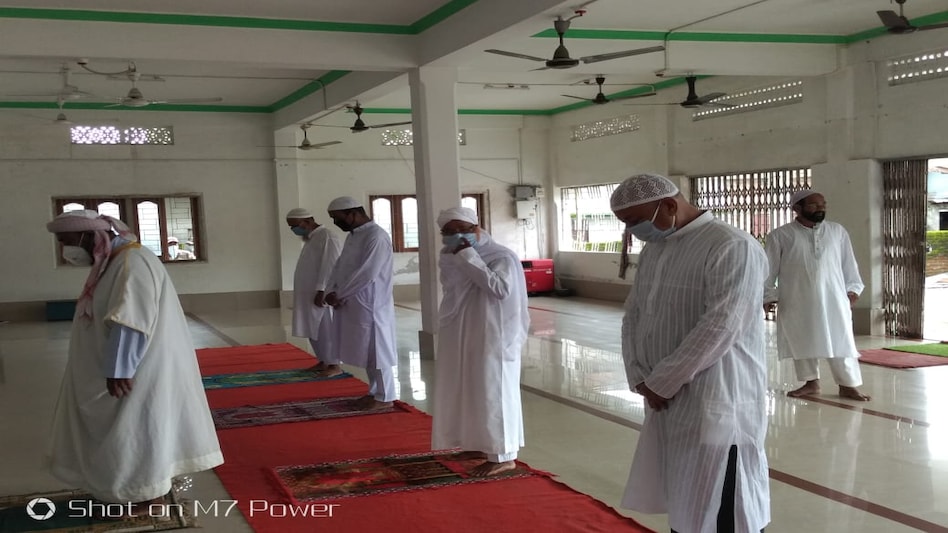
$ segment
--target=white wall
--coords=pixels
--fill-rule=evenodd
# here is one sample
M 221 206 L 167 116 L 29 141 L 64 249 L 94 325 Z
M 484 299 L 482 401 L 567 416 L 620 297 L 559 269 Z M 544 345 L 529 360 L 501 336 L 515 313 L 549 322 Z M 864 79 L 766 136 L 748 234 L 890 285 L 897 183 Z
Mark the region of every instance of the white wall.
M 56 265 L 54 238 L 44 228 L 53 215 L 52 197 L 74 195 L 137 195 L 196 194 L 202 196 L 207 261 L 167 266 L 179 294 L 276 290 L 279 286 L 279 264 L 273 259 L 277 251 L 274 226 L 276 204 L 272 155 L 272 136 L 268 116 L 244 114 L 68 111 L 71 120 L 83 124 L 99 124 L 104 118 L 119 119 L 117 126 L 174 126 L 174 146 L 88 146 L 70 145 L 68 128 L 48 125 L 45 118 L 51 111 L 41 110 L 26 112 L 0 111 L 0 239 L 0 248 L 13 252 L 0 255 L 0 278 L 8 280 L 0 286 L 0 303 L 75 298 L 88 270 Z

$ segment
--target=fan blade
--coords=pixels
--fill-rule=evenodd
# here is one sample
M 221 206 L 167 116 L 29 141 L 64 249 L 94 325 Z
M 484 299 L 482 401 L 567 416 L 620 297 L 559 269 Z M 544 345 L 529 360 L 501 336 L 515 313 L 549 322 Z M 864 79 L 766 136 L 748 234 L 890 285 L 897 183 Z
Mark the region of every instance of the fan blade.
M 587 64 L 620 58 L 657 52 L 664 51 L 665 47 L 660 45 L 656 46 L 617 52 L 593 55 L 579 58 L 582 62 Z
M 702 96 L 697 99 L 701 104 L 713 103 L 710 101 L 721 97 L 726 96 L 726 93 L 720 92 L 710 93 Z
M 489 49 L 484 52 L 491 53 L 511 57 L 529 60 L 543 62 L 547 59 L 540 58 L 533 56 L 512 52 L 494 49 Z
M 561 96 L 566 97 L 582 100 L 586 101 L 590 101 L 591 102 L 595 100 L 587 98 L 586 98 L 570 95 L 561 94 Z
M 402 122 L 390 123 L 373 125 L 367 126 L 370 128 L 381 128 L 397 126 L 408 125 L 412 124 L 412 121 L 406 121 Z
M 623 96 L 615 97 L 609 97 L 610 100 L 620 100 L 640 98 L 653 96 L 658 93 L 654 91 L 649 92 L 645 93 Z
M 929 25 L 917 26 L 916 28 L 919 30 L 927 30 L 943 28 L 948 28 L 948 22 L 944 23 L 934 24 Z
M 307 145 L 302 145 L 297 148 L 304 150 L 319 149 L 325 147 L 343 143 L 340 141 L 330 141 L 326 142 L 318 143 L 314 143 Z
M 903 28 L 907 27 L 905 23 L 899 15 L 895 11 L 889 10 L 884 11 L 877 11 L 877 14 L 884 25 L 888 28 Z

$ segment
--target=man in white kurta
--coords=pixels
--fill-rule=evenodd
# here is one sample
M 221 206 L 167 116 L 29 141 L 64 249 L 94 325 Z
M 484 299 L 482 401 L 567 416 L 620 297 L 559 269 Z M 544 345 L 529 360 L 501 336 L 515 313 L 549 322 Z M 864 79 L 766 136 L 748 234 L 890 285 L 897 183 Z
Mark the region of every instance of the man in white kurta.
M 341 248 L 340 240 L 328 228 L 317 223 L 311 213 L 303 208 L 296 208 L 289 211 L 286 216 L 286 222 L 292 232 L 302 238 L 304 243 L 294 273 L 292 331 L 293 336 L 308 338 L 315 355 L 319 360 L 318 364 L 310 369 L 322 377 L 331 377 L 343 373 L 333 347 L 333 309 L 325 304 L 325 293 L 332 269 L 340 254 Z
M 438 218 L 444 243 L 439 259 L 443 296 L 441 304 L 435 376 L 434 416 L 432 434 L 432 449 L 460 448 L 472 457 L 483 458 L 487 461 L 471 471 L 474 476 L 490 476 L 514 468 L 518 452 L 524 443 L 520 389 L 521 349 L 528 335 L 530 323 L 524 274 L 519 258 L 512 250 L 494 241 L 488 233 L 480 228 L 474 210 L 459 207 L 443 211 Z
M 62 214 L 47 225 L 63 246 L 63 258 L 78 266 L 91 266 L 91 271 L 77 304 L 69 347 L 69 356 L 54 417 L 50 455 L 52 473 L 62 481 L 90 492 L 96 499 L 112 503 L 154 503 L 170 491 L 174 476 L 210 469 L 224 462 L 208 407 L 187 322 L 173 286 L 163 265 L 152 251 L 142 247 L 121 222 L 89 210 Z
M 349 233 L 330 277 L 326 303 L 334 307 L 335 351 L 342 362 L 366 369 L 370 392 L 358 402 L 359 407 L 367 410 L 391 406 L 396 397 L 394 370 L 397 360 L 395 318 L 393 292 L 393 249 L 391 240 L 385 231 L 368 217 L 361 203 L 350 197 L 341 197 L 333 200 L 328 207 L 329 215 L 340 229 Z
M 819 359 L 827 360 L 842 397 L 866 402 L 871 398 L 857 390 L 862 383 L 858 360 L 859 354 L 854 340 L 851 308 L 864 288 L 847 231 L 839 224 L 825 220 L 826 202 L 822 195 L 809 189 L 796 192 L 791 199 L 791 205 L 797 215 L 795 220 L 770 232 L 765 240 L 770 272 L 765 284 L 764 309 L 771 312 L 779 305 L 776 323 L 778 358 L 793 360 L 797 379 L 806 383 L 799 388 L 788 392 L 788 396 L 800 397 L 819 393 Z
M 630 388 L 645 397 L 645 417 L 621 506 L 647 513 L 668 513 L 671 529 L 682 533 L 757 532 L 770 521 L 768 472 L 764 446 L 767 425 L 766 408 L 766 375 L 763 316 L 758 302 L 767 268 L 765 255 L 759 243 L 747 234 L 713 218 L 710 212 L 701 212 L 685 200 L 673 183 L 659 175 L 643 174 L 628 179 L 615 189 L 610 206 L 632 235 L 647 243 L 640 257 L 634 282 L 626 302 L 622 330 L 622 349 Z

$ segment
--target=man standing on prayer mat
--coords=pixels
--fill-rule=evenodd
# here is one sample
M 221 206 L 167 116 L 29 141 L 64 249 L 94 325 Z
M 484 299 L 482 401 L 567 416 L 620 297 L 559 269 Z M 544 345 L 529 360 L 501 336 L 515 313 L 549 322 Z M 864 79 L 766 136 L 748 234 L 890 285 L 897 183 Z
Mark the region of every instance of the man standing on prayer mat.
M 358 408 L 367 410 L 390 407 L 396 396 L 393 367 L 397 364 L 395 318 L 393 294 L 393 252 L 392 243 L 386 231 L 369 218 L 360 202 L 350 197 L 341 197 L 333 200 L 328 207 L 328 211 L 336 226 L 349 233 L 330 277 L 325 302 L 334 308 L 335 350 L 341 361 L 365 369 L 369 383 L 369 394 L 357 401 Z
M 289 211 L 286 216 L 286 222 L 292 232 L 303 239 L 304 243 L 294 273 L 292 327 L 292 334 L 297 337 L 307 337 L 319 363 L 311 368 L 319 377 L 330 377 L 342 374 L 339 358 L 333 347 L 333 311 L 325 302 L 325 292 L 330 274 L 340 254 L 341 244 L 337 236 L 326 227 L 316 223 L 312 214 L 304 208 L 296 208 Z
M 767 236 L 766 249 L 771 271 L 765 285 L 764 310 L 770 312 L 780 308 L 775 322 L 779 359 L 793 359 L 796 376 L 804 385 L 786 394 L 791 397 L 801 397 L 820 393 L 819 360 L 827 359 L 841 397 L 867 402 L 871 398 L 858 390 L 862 382 L 852 324 L 852 306 L 864 289 L 848 233 L 842 225 L 825 220 L 826 202 L 824 196 L 810 189 L 795 192 L 791 198 L 791 206 L 797 216 L 795 220 L 774 230 Z
M 432 445 L 433 450 L 461 448 L 467 457 L 487 459 L 470 473 L 478 477 L 490 476 L 514 469 L 518 451 L 524 444 L 520 387 L 521 348 L 527 337 L 530 323 L 524 274 L 519 258 L 512 250 L 499 244 L 479 226 L 476 214 L 471 208 L 457 207 L 440 212 L 437 220 L 444 244 L 439 260 L 443 297 L 440 308 Z
M 667 513 L 672 530 L 683 533 L 749 532 L 762 530 L 770 520 L 768 467 L 764 447 L 767 426 L 766 399 L 767 388 L 763 317 L 757 299 L 762 296 L 768 266 L 762 246 L 752 237 L 686 202 L 675 184 L 663 176 L 641 173 L 622 182 L 610 198 L 612 212 L 626 225 L 626 243 L 630 234 L 646 243 L 639 258 L 637 272 L 626 302 L 621 337 L 629 388 L 645 397 L 645 416 L 621 506 L 645 513 Z
M 50 454 L 51 472 L 62 481 L 87 491 L 102 502 L 128 504 L 131 514 L 142 514 L 171 490 L 173 477 L 214 468 L 224 462 L 205 395 L 188 326 L 172 282 L 156 254 L 143 246 L 121 221 L 89 210 L 65 212 L 46 225 L 62 245 L 62 258 L 72 266 L 92 267 L 77 303 L 69 347 L 69 355 L 54 416 Z

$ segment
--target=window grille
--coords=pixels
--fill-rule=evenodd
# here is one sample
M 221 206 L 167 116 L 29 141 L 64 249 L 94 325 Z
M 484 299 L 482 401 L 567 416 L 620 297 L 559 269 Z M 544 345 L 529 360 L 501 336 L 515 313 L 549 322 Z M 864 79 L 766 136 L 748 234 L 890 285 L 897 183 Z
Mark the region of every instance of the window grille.
M 384 146 L 413 146 L 413 131 L 410 129 L 401 129 L 399 130 L 383 130 L 381 133 L 381 144 Z M 459 129 L 458 134 L 458 143 L 463 146 L 467 144 L 466 139 L 466 129 Z
M 173 127 L 132 127 L 121 129 L 111 126 L 74 126 L 70 128 L 72 144 L 123 145 L 174 145 Z
M 618 183 L 599 185 L 561 188 L 561 229 L 559 243 L 560 250 L 590 252 L 607 252 L 616 253 L 621 252 L 624 225 L 612 212 L 610 206 L 610 198 Z M 642 249 L 644 243 L 633 238 L 630 252 L 637 253 Z
M 729 104 L 731 106 L 711 107 L 701 108 L 692 115 L 693 121 L 701 120 L 714 117 L 744 113 L 761 109 L 776 107 L 802 102 L 804 98 L 803 84 L 802 80 L 796 80 L 729 94 L 712 101 L 716 103 Z
M 571 141 L 574 142 L 607 136 L 636 131 L 640 129 L 639 117 L 636 113 L 624 116 L 616 117 L 609 119 L 589 122 L 576 125 L 572 127 Z
M 944 77 L 948 76 L 948 49 L 941 49 L 937 50 L 893 59 L 886 62 L 889 73 L 887 83 L 891 86 L 917 82 Z

